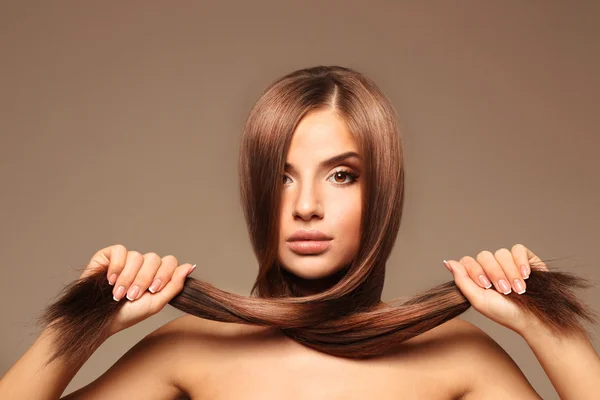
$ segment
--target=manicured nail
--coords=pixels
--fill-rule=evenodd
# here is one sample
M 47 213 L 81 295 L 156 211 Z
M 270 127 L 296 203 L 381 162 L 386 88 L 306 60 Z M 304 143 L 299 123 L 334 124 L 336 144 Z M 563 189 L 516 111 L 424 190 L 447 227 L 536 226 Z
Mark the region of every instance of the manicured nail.
M 510 286 L 506 280 L 502 279 L 500 281 L 499 279 L 498 285 L 503 293 L 505 294 L 509 294 L 512 290 Z
M 529 276 L 527 267 L 524 265 L 522 266 L 521 267 L 521 273 L 524 279 L 528 279 Z
M 130 288 L 128 292 L 127 297 L 130 301 L 131 301 L 135 300 L 140 289 L 139 286 L 135 285 L 131 287 Z
M 480 282 L 483 284 L 486 289 L 490 288 L 492 285 L 490 281 L 489 281 L 485 275 L 480 275 L 479 278 Z
M 196 267 L 196 264 L 194 264 L 190 269 L 188 273 L 187 274 L 188 276 L 193 272 Z
M 524 283 L 521 279 L 515 279 L 514 282 L 515 288 L 518 294 L 522 294 L 525 292 L 525 288 Z
M 116 301 L 120 301 L 120 300 L 123 296 L 125 292 L 125 287 L 123 286 L 119 286 L 116 292 L 116 293 L 113 297 L 114 300 Z
M 443 262 L 447 269 L 451 272 L 452 272 L 452 269 L 449 263 L 445 260 L 443 260 Z
M 151 286 L 149 287 L 149 291 L 152 291 L 150 292 L 155 293 L 159 288 L 161 284 L 161 280 L 157 278 L 153 281 L 153 282 Z
M 117 278 L 117 274 L 115 273 L 114 273 L 109 277 L 108 281 L 110 285 L 114 285 L 115 282 Z

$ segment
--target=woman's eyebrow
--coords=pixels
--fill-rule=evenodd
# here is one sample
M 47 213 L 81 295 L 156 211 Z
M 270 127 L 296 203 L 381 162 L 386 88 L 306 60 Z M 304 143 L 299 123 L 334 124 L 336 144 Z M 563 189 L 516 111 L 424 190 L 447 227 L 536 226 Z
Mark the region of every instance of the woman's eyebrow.
M 332 157 L 323 161 L 319 163 L 319 168 L 323 168 L 330 167 L 345 160 L 349 158 L 356 158 L 360 159 L 359 154 L 353 151 L 348 151 Z M 295 171 L 294 167 L 290 163 L 285 163 L 285 171 Z

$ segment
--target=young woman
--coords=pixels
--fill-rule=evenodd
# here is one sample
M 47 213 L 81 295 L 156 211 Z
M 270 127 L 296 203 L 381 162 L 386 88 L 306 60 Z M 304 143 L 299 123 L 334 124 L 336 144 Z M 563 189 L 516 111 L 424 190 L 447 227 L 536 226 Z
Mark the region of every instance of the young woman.
M 190 314 L 169 322 L 142 339 L 97 380 L 63 398 L 70 399 L 424 399 L 540 399 L 511 357 L 492 338 L 475 326 L 456 317 L 471 305 L 480 313 L 524 336 L 562 399 L 590 399 L 600 393 L 600 361 L 578 319 L 596 320 L 569 290 L 586 284 L 585 280 L 563 272 L 551 271 L 532 251 L 521 244 L 445 262 L 455 279 L 406 301 L 381 302 L 386 263 L 399 229 L 403 199 L 403 153 L 394 110 L 386 96 L 366 76 L 347 68 L 322 66 L 295 71 L 275 81 L 263 94 L 250 112 L 242 138 L 239 167 L 242 203 L 260 270 L 250 297 L 223 292 L 204 282 L 188 277 L 194 266 L 178 263 L 176 257 L 130 251 L 120 244 L 107 247 L 95 253 L 80 279 L 69 286 L 62 297 L 42 314 L 46 327 L 35 343 L 0 381 L 0 397 L 20 399 L 57 399 L 88 357 L 109 337 L 156 313 L 169 304 Z

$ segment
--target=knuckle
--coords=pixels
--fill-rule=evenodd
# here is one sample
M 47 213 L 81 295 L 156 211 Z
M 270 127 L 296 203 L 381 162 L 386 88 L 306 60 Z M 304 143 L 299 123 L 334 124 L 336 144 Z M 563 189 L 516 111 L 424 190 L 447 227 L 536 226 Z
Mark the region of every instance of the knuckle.
M 127 258 L 130 259 L 130 258 L 136 261 L 143 261 L 143 256 L 139 251 L 133 250 L 129 250 L 128 253 Z
M 477 261 L 481 263 L 482 261 L 491 256 L 493 256 L 491 252 L 487 250 L 482 250 L 484 251 L 479 252 L 476 257 Z
M 114 248 L 119 250 L 126 251 L 127 251 L 126 247 L 124 245 L 120 244 L 116 244 L 112 246 L 114 247 Z
M 497 250 L 496 250 L 494 254 L 497 257 L 502 255 L 503 254 L 511 254 L 509 250 L 505 248 L 501 248 Z
M 471 264 L 474 259 L 472 257 L 468 256 L 464 256 L 458 261 L 462 264 L 466 264 L 467 265 Z
M 176 257 L 172 255 L 167 255 L 162 258 L 162 262 L 165 263 L 173 264 L 174 265 L 178 265 L 178 261 Z
M 516 244 L 512 246 L 512 250 L 514 251 L 515 250 L 519 250 L 525 248 L 525 246 L 521 244 Z
M 151 261 L 155 263 L 160 264 L 162 259 L 161 258 L 159 255 L 153 252 L 149 252 L 144 255 L 144 259 L 148 261 Z
M 171 281 L 172 280 L 176 281 L 179 275 L 180 276 L 181 274 L 179 266 L 178 268 L 177 268 L 169 273 L 167 277 L 167 280 Z
M 137 274 L 134 278 L 134 281 L 140 285 L 141 286 L 149 286 L 154 276 L 150 274 L 142 269 L 140 269 Z
M 117 282 L 115 286 L 130 286 L 133 281 L 135 277 L 135 276 L 130 273 L 124 272 L 119 275 Z

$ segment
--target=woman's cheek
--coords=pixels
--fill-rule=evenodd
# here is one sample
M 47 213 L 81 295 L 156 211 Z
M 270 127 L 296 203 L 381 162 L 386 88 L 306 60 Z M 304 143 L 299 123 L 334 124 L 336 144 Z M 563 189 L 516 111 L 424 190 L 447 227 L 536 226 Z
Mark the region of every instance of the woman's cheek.
M 330 219 L 333 223 L 331 227 L 339 234 L 342 233 L 350 233 L 349 231 L 359 230 L 361 217 L 361 200 L 360 196 L 339 196 L 336 200 L 329 208 L 329 213 Z

